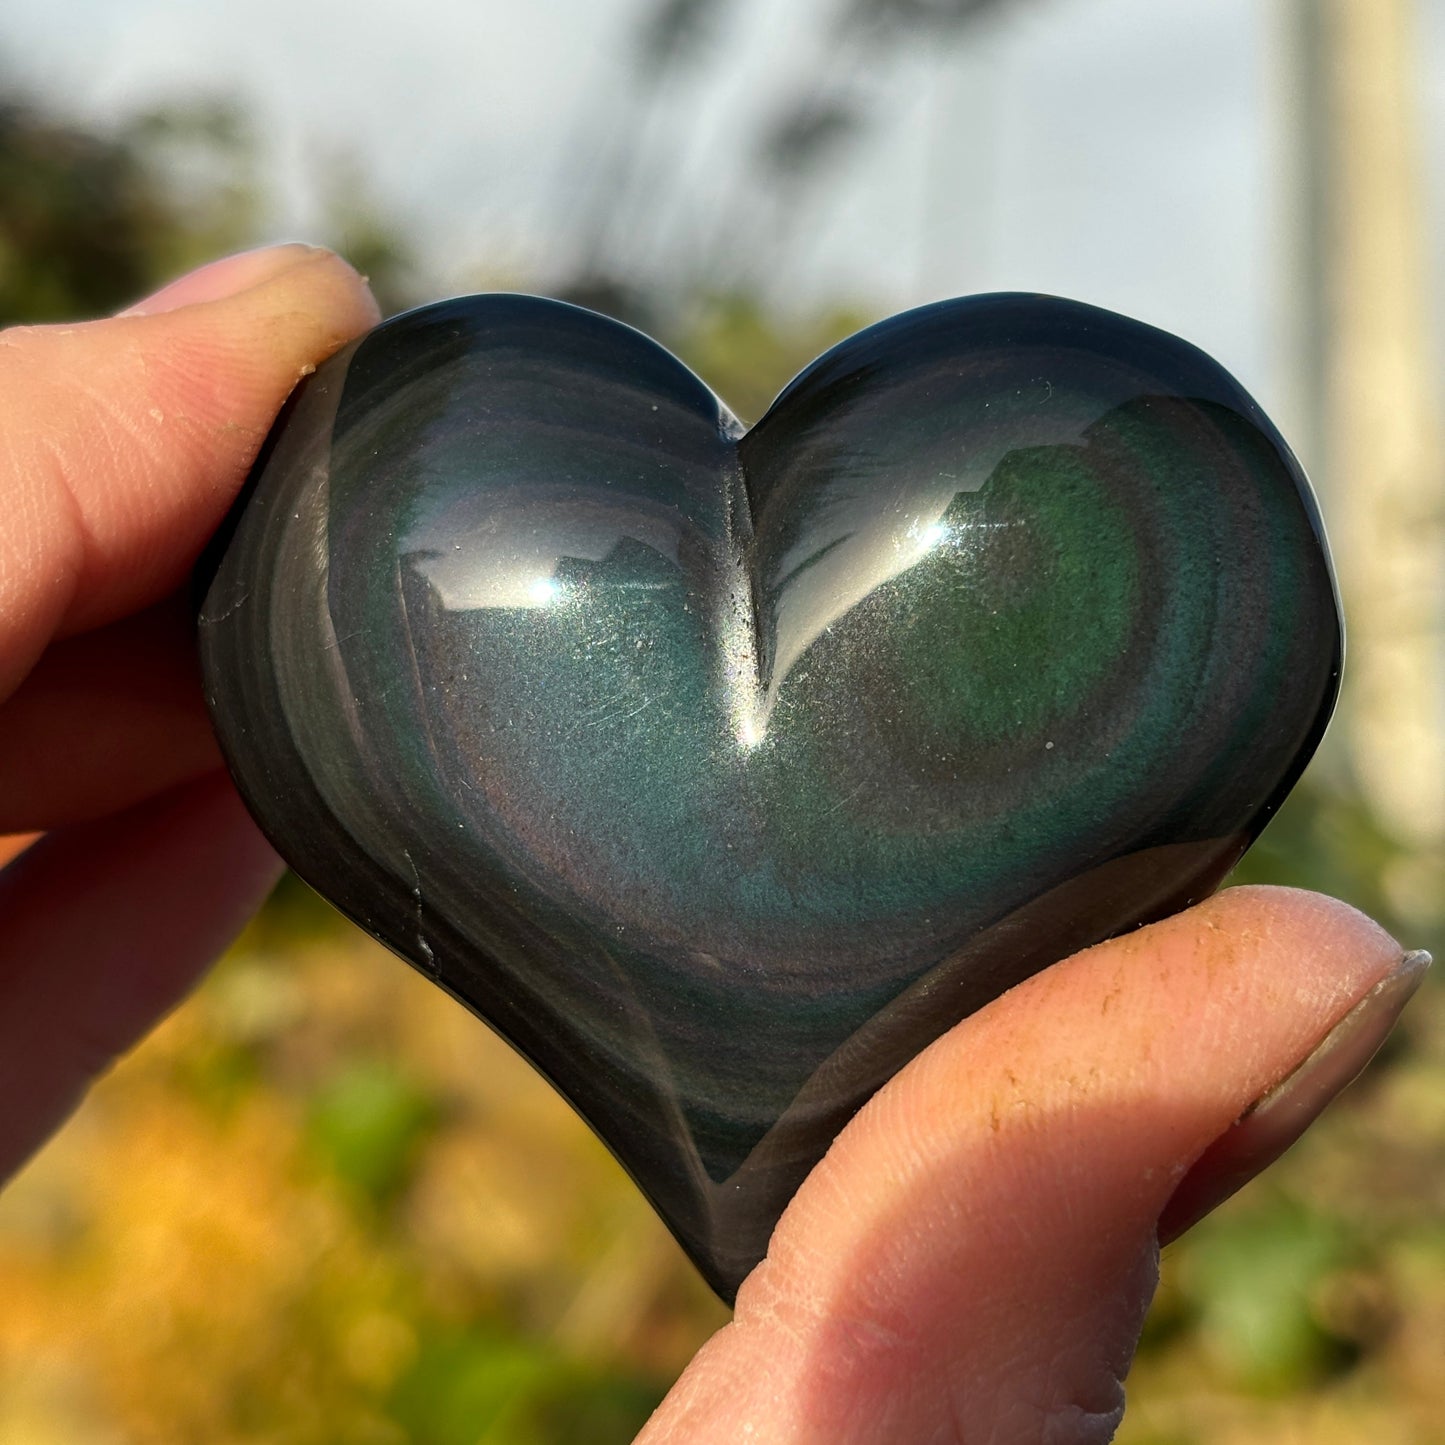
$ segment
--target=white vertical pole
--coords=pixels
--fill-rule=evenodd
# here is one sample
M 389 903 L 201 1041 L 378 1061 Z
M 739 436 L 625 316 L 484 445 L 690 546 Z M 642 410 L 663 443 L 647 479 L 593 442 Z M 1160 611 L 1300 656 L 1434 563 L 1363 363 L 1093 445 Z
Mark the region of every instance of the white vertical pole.
M 1322 257 L 1326 295 L 1322 425 L 1331 538 L 1336 552 L 1349 632 L 1346 711 L 1354 768 L 1382 820 L 1402 841 L 1422 849 L 1445 844 L 1445 476 L 1426 261 L 1410 0 L 1317 0 L 1317 42 L 1324 71 L 1325 172 Z

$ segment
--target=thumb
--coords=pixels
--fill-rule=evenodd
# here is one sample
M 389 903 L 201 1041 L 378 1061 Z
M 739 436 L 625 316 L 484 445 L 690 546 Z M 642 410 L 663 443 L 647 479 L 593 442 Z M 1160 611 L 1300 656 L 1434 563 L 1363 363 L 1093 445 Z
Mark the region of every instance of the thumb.
M 360 277 L 330 252 L 296 245 L 273 247 L 211 264 L 116 318 L 73 325 L 25 327 L 0 332 L 0 483 L 0 699 L 9 694 L 52 638 L 85 631 L 147 607 L 177 588 L 232 502 L 278 409 L 300 376 L 378 319 L 375 304 Z
M 1238 887 L 1185 913 L 1081 953 L 1029 980 L 943 1037 L 880 1092 L 843 1133 L 782 1217 L 766 1259 L 743 1286 L 734 1320 L 698 1356 L 642 1436 L 647 1445 L 765 1440 L 771 1445 L 944 1445 L 1091 1445 L 1111 1439 L 1124 1409 L 1122 1385 L 1157 1278 L 1159 1224 L 1177 1232 L 1278 1154 L 1374 1052 L 1423 971 L 1424 955 L 1408 958 L 1380 928 L 1338 902 L 1288 890 Z M 1329 1037 L 1300 1084 L 1275 1091 Z M 1240 1118 L 1268 1092 L 1271 1105 Z

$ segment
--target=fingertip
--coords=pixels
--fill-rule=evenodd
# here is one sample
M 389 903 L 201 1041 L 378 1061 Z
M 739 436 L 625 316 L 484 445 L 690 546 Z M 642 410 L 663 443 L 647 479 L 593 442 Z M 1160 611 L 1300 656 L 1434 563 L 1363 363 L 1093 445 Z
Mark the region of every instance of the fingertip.
M 1380 924 L 1350 904 L 1324 894 L 1299 888 L 1274 885 L 1252 884 L 1227 888 L 1199 906 L 1201 911 L 1242 928 L 1283 935 L 1302 951 L 1309 950 L 1338 961 L 1353 973 L 1357 969 L 1389 968 L 1403 951 L 1401 944 Z
M 282 404 L 299 379 L 379 320 L 379 309 L 364 280 L 339 255 L 317 247 L 285 246 L 231 257 L 182 279 L 122 317 L 71 327 L 38 327 L 0 337 L 0 420 L 10 445 L 11 466 L 0 465 L 0 490 L 13 520 L 0 561 L 0 651 L 29 663 L 52 636 L 70 636 L 146 607 L 180 586 L 204 544 L 225 515 Z
M 277 249 L 289 258 L 248 287 L 225 299 L 243 300 L 284 315 L 295 305 L 318 321 L 330 325 L 335 340 L 331 350 L 377 324 L 382 313 L 366 279 L 338 253 L 327 248 L 302 245 L 288 245 Z
M 381 313 L 367 281 L 343 257 L 331 249 L 300 242 L 286 242 L 235 253 L 209 262 L 175 279 L 146 298 L 118 313 L 117 319 L 138 319 L 170 314 L 194 306 L 235 300 L 287 277 L 316 292 L 312 309 L 342 313 L 342 328 L 350 336 L 375 324 Z
M 134 312 L 122 320 L 140 324 L 132 346 L 143 348 L 161 370 L 166 384 L 188 409 L 182 414 L 192 422 L 233 421 L 236 411 L 265 412 L 262 422 L 267 426 L 294 384 L 339 348 L 375 325 L 381 317 L 379 307 L 365 279 L 340 255 L 325 248 L 290 244 L 224 259 L 212 281 L 209 266 L 173 284 L 187 298 L 179 304 Z
M 1385 931 L 1352 908 L 1314 894 L 1283 888 L 1238 888 L 1156 924 L 1081 952 L 1023 983 L 949 1032 L 899 1074 L 846 1128 L 780 1220 L 768 1257 L 740 1291 L 735 1322 L 658 1417 L 656 1439 L 736 1439 L 744 1424 L 778 1441 L 950 1438 L 951 1421 L 970 1419 L 982 1438 L 1108 1439 L 1122 1410 L 1122 1384 L 1157 1274 L 1159 1220 L 1181 1180 L 1250 1105 L 1281 1080 L 1398 964 L 1402 952 Z
M 229 298 L 266 281 L 306 259 L 318 249 L 302 243 L 280 243 L 246 250 L 215 259 L 191 270 L 172 280 L 145 298 L 117 313 L 119 317 L 143 317 L 173 311 L 189 305 Z

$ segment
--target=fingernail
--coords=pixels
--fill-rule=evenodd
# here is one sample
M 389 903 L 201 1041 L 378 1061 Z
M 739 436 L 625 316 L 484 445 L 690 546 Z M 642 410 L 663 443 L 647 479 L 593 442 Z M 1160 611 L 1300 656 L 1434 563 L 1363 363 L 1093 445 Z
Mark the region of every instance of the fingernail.
M 1402 1010 L 1419 987 L 1432 961 L 1429 953 L 1421 950 L 1406 954 L 1393 971 L 1366 994 L 1292 1073 L 1257 1100 L 1226 1133 L 1210 1145 L 1187 1173 L 1161 1215 L 1158 1230 L 1160 1246 L 1172 1242 L 1286 1152 L 1337 1095 L 1360 1074 L 1392 1030 Z
M 298 242 L 253 249 L 218 259 L 184 275 L 119 314 L 123 316 L 145 316 L 171 311 L 187 305 L 229 298 L 263 283 L 319 253 L 318 249 Z

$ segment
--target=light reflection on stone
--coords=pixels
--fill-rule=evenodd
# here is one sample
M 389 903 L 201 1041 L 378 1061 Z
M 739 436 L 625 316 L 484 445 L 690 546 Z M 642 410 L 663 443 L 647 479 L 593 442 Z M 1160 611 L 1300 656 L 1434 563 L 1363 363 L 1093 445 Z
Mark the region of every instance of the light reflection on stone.
M 1309 489 L 1281 439 L 1228 374 L 1185 342 L 1116 316 L 1048 297 L 1004 296 L 937 304 L 872 328 L 818 359 L 746 435 L 701 382 L 647 338 L 587 312 L 527 297 L 469 297 L 390 320 L 304 381 L 270 441 L 200 615 L 207 692 L 227 759 L 260 824 L 299 873 L 356 920 L 480 1013 L 544 1070 L 624 1161 L 710 1281 L 727 1298 L 762 1252 L 776 1215 L 844 1122 L 905 1061 L 958 1019 L 1063 954 L 1178 908 L 1213 889 L 1280 801 L 1318 740 L 1337 688 L 1340 639 L 1332 579 Z

